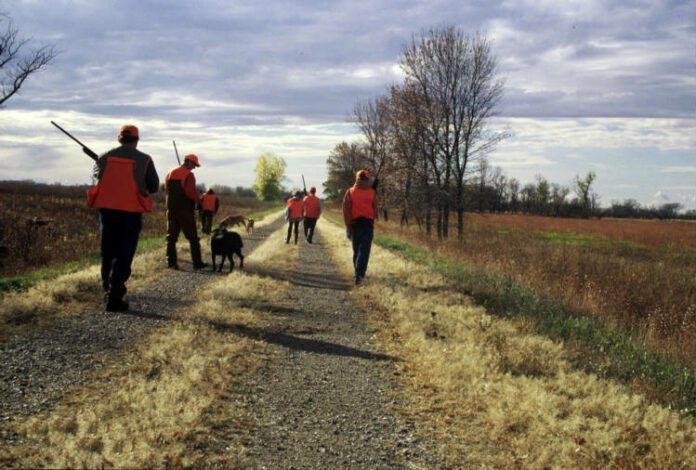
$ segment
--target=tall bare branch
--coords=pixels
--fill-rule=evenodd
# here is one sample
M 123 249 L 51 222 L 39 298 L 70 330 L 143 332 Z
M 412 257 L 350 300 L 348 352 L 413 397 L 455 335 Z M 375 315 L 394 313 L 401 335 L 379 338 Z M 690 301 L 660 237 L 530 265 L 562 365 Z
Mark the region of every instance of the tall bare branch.
M 0 107 L 13 96 L 19 92 L 27 78 L 52 62 L 58 53 L 53 46 L 43 46 L 36 49 L 27 50 L 31 40 L 20 38 L 17 30 L 10 19 L 6 16 L 0 16 L 0 26 L 6 22 L 4 30 L 0 35 Z

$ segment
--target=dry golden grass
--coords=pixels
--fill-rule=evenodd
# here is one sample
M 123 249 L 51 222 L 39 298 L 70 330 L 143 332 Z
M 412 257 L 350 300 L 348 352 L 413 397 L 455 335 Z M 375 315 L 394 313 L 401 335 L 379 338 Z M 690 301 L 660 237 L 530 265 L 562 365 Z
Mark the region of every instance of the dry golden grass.
M 405 397 L 410 401 L 411 409 L 407 411 L 435 431 L 445 464 L 455 467 L 480 466 L 546 468 L 628 467 L 649 468 L 696 468 L 696 426 L 693 419 L 680 417 L 676 412 L 653 405 L 616 384 L 572 369 L 564 357 L 563 345 L 529 333 L 530 325 L 495 318 L 453 289 L 438 274 L 373 245 L 366 283 L 355 291 L 356 300 L 373 312 L 373 318 L 382 325 L 380 339 L 388 353 L 398 357 Z M 351 249 L 341 230 L 329 223 L 320 227 L 343 271 L 351 271 Z
M 244 449 L 226 446 L 206 450 L 206 446 L 213 446 L 214 436 L 209 428 L 211 421 L 229 419 L 236 412 L 229 401 L 220 413 L 220 398 L 233 386 L 236 376 L 260 366 L 263 360 L 264 343 L 231 333 L 220 325 L 259 326 L 265 322 L 263 312 L 248 306 L 253 299 L 263 299 L 264 303 L 281 301 L 289 283 L 236 271 L 216 282 L 198 296 L 195 305 L 187 307 L 147 337 L 83 388 L 72 392 L 70 398 L 48 412 L 39 414 L 18 425 L 19 432 L 26 437 L 24 446 L 7 449 L 22 467 L 43 467 L 62 468 L 83 467 L 94 468 L 114 466 L 124 468 L 206 465 L 234 462 Z M 279 237 L 273 237 L 257 248 L 254 254 L 255 262 L 271 259 L 282 269 L 292 269 L 297 260 L 297 250 L 289 251 L 278 242 Z
M 380 230 L 384 233 L 430 250 L 443 259 L 460 261 L 503 279 L 508 279 L 550 298 L 559 300 L 567 307 L 602 320 L 612 327 L 628 333 L 638 345 L 696 367 L 696 263 L 694 250 L 665 246 L 651 246 L 637 247 L 617 243 L 570 237 L 549 238 L 554 233 L 526 230 L 506 232 L 476 223 L 467 223 L 464 241 L 453 239 L 439 241 L 418 233 L 416 227 L 400 228 L 396 223 L 381 223 Z M 671 227 L 669 222 L 633 221 L 578 221 L 562 219 L 554 223 L 569 227 L 573 224 L 593 223 L 599 231 L 599 224 L 628 223 L 650 226 L 661 223 Z M 526 216 L 513 216 L 518 226 L 535 223 L 536 219 L 543 219 L 537 230 L 551 227 L 548 218 L 532 217 L 526 222 Z M 675 223 L 682 226 L 695 227 L 692 223 Z M 504 216 L 485 216 L 497 221 Z

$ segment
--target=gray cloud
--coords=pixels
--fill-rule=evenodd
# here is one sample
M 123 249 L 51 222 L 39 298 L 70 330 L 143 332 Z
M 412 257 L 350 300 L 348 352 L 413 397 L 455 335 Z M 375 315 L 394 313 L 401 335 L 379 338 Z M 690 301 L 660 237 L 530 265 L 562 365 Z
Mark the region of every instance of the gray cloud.
M 31 83 L 20 105 L 36 110 L 48 103 L 55 109 L 76 109 L 113 115 L 129 112 L 151 115 L 197 113 L 189 104 L 176 103 L 139 105 L 141 98 L 166 89 L 171 96 L 195 96 L 202 99 L 261 105 L 266 111 L 227 114 L 226 121 L 235 120 L 240 123 L 276 121 L 268 113 L 298 116 L 313 122 L 325 119 L 342 119 L 356 100 L 381 93 L 396 77 L 386 75 L 367 80 L 350 75 L 357 68 L 398 62 L 403 45 L 425 28 L 454 23 L 466 31 L 485 31 L 493 38 L 501 74 L 509 83 L 502 110 L 512 116 L 620 116 L 691 117 L 696 101 L 692 52 L 694 40 L 693 3 L 685 1 L 651 2 L 486 2 L 421 1 L 247 2 L 207 1 L 193 3 L 129 0 L 120 2 L 6 2 L 5 7 L 20 27 L 38 41 L 54 43 L 62 52 L 53 67 Z

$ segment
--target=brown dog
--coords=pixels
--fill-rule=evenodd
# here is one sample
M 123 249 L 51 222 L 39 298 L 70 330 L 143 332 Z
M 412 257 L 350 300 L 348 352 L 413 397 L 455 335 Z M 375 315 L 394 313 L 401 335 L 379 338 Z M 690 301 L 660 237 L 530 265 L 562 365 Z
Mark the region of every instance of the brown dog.
M 252 218 L 248 219 L 247 220 L 247 228 L 246 226 L 248 236 L 252 235 L 254 230 L 254 219 L 250 219 Z
M 219 227 L 223 227 L 224 228 L 228 227 L 232 227 L 236 225 L 240 225 L 247 229 L 247 220 L 244 216 L 238 215 L 229 216 L 224 219 L 219 223 Z

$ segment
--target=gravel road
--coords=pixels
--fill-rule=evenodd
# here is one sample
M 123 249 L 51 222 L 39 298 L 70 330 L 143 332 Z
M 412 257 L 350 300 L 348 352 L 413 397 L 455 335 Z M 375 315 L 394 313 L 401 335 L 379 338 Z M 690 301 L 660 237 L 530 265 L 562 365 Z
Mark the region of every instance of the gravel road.
M 261 339 L 269 344 L 273 356 L 265 368 L 244 378 L 234 398 L 242 413 L 256 423 L 244 437 L 248 453 L 241 466 L 259 468 L 440 468 L 431 443 L 417 435 L 414 425 L 403 423 L 395 411 L 401 404 L 395 391 L 395 358 L 380 354 L 373 340 L 373 332 L 367 324 L 365 316 L 354 304 L 351 293 L 353 287 L 348 279 L 341 277 L 322 240 L 320 226 L 314 244 L 302 243 L 299 247 L 299 270 L 294 273 L 264 273 L 288 279 L 292 285 L 286 303 L 280 311 L 287 315 L 285 327 L 269 331 L 240 329 L 239 334 Z
M 242 377 L 231 398 L 236 413 L 247 416 L 248 430 L 235 429 L 229 440 L 240 439 L 233 447 L 246 449 L 237 464 L 250 468 L 441 468 L 434 444 L 420 434 L 413 424 L 405 423 L 396 410 L 402 407 L 394 378 L 396 359 L 380 353 L 374 342 L 374 333 L 352 300 L 353 285 L 341 276 L 322 242 L 321 223 L 314 244 L 301 243 L 298 247 L 300 268 L 295 272 L 273 272 L 271 267 L 253 266 L 253 257 L 248 258 L 250 271 L 289 280 L 293 287 L 276 314 L 283 316 L 279 326 L 266 329 L 239 326 L 232 334 L 254 337 L 267 343 L 270 357 L 265 367 Z M 128 351 L 130 345 L 170 319 L 173 313 L 190 301 L 192 280 L 199 285 L 214 280 L 219 276 L 208 271 L 196 272 L 186 265 L 182 271 L 166 271 L 158 282 L 143 291 L 129 294 L 132 311 L 116 314 L 91 312 L 55 322 L 51 327 L 21 335 L 0 344 L 0 447 L 20 438 L 11 431 L 13 422 L 53 406 L 72 389 L 86 382 L 95 370 L 116 360 Z M 279 218 L 245 239 L 244 256 L 249 256 L 255 247 L 284 224 Z M 273 235 L 283 244 L 279 233 Z
M 0 344 L 0 445 L 4 437 L 11 438 L 3 429 L 3 425 L 52 406 L 73 387 L 77 387 L 84 383 L 96 369 L 116 360 L 121 352 L 127 352 L 128 346 L 171 317 L 172 313 L 186 304 L 194 292 L 190 287 L 195 282 L 199 287 L 221 276 L 208 269 L 201 271 L 192 271 L 190 260 L 182 259 L 182 271 L 173 271 L 165 269 L 166 263 L 162 261 L 162 277 L 145 291 L 128 293 L 131 310 L 121 313 L 106 313 L 102 310 L 89 312 L 57 321 L 47 328 L 20 335 Z M 249 256 L 255 248 L 284 222 L 280 218 L 271 224 L 258 228 L 251 237 L 244 236 L 244 255 Z M 208 239 L 202 239 L 202 245 L 206 244 Z M 247 261 L 253 263 L 253 256 Z

